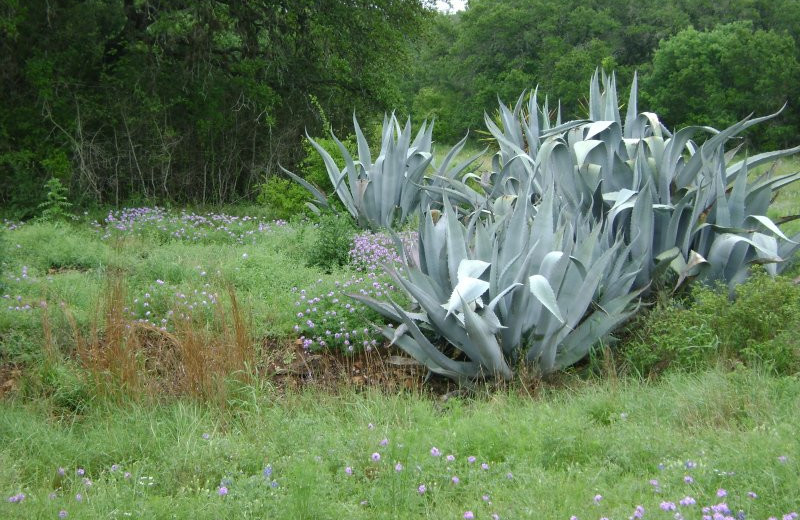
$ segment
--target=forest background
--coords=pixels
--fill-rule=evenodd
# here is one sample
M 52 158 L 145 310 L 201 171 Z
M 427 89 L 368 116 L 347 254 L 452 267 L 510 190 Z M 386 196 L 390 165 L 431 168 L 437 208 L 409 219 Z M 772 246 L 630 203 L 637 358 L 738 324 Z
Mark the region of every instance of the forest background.
M 72 202 L 85 207 L 142 203 L 217 204 L 255 200 L 278 175 L 278 164 L 301 169 L 309 149 L 303 135 L 326 137 L 330 129 L 342 138 L 351 133 L 353 112 L 367 129 L 376 126 L 386 112 L 436 121 L 434 139 L 450 145 L 469 131 L 478 140 L 485 112 L 492 116 L 499 99 L 512 105 L 524 90 L 539 87 L 539 95 L 548 94 L 552 111 L 560 105 L 563 119 L 584 118 L 588 79 L 597 67 L 616 72 L 622 100 L 636 70 L 640 86 L 640 107 L 656 112 L 670 129 L 692 124 L 726 127 L 753 112 L 761 116 L 789 103 L 782 116 L 745 138 L 752 149 L 796 144 L 800 133 L 800 3 L 796 0 L 469 0 L 466 11 L 443 13 L 427 0 L 275 0 L 271 1 L 171 0 L 1 0 L 0 11 L 0 202 L 6 217 L 33 217 L 48 191 L 44 184 L 55 177 L 67 188 Z

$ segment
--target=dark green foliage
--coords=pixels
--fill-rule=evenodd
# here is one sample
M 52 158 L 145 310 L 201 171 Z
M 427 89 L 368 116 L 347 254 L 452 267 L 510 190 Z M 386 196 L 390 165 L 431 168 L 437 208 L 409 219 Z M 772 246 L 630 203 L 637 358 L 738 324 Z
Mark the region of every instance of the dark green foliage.
M 67 189 L 57 177 L 53 177 L 44 184 L 47 191 L 45 201 L 39 204 L 39 208 L 41 213 L 38 219 L 41 221 L 49 221 L 62 220 L 67 217 L 67 212 L 72 205 L 67 199 Z
M 773 31 L 754 30 L 752 22 L 737 22 L 730 24 L 716 26 L 713 30 L 702 32 L 689 28 L 662 42 L 653 58 L 653 70 L 647 77 L 644 90 L 648 95 L 650 109 L 658 113 L 668 126 L 683 125 L 704 125 L 718 128 L 727 127 L 751 113 L 763 114 L 773 112 L 789 100 L 796 99 L 800 91 L 800 66 L 795 54 L 795 44 L 791 36 Z M 790 114 L 751 134 L 750 139 L 759 145 L 772 147 L 787 145 L 795 140 L 798 120 L 795 107 Z
M 349 253 L 352 242 L 352 238 L 356 231 L 354 224 L 347 214 L 338 214 L 340 215 L 326 213 L 320 217 L 317 231 L 318 235 L 311 248 L 308 252 L 308 262 L 310 266 L 317 266 L 329 271 L 333 268 L 346 265 L 349 260 Z
M 630 368 L 644 376 L 655 374 L 667 368 L 692 371 L 706 368 L 713 365 L 721 359 L 734 361 L 784 374 L 795 374 L 800 369 L 800 287 L 785 277 L 772 278 L 762 272 L 736 288 L 735 299 L 730 301 L 727 288 L 694 287 L 690 301 L 670 300 L 637 319 L 629 328 L 631 335 L 620 347 L 620 354 Z
M 92 202 L 119 204 L 135 198 L 208 203 L 231 201 L 253 196 L 263 175 L 275 173 L 279 162 L 293 167 L 301 156 L 301 138 L 304 128 L 315 134 L 322 130 L 316 98 L 336 130 L 348 122 L 355 107 L 375 115 L 399 103 L 398 81 L 406 71 L 409 46 L 417 37 L 429 12 L 421 1 L 359 0 L 344 3 L 332 0 L 226 2 L 218 0 L 183 2 L 6 0 L 0 8 L 0 174 L 0 202 L 18 218 L 32 216 L 43 195 L 40 187 L 48 177 L 59 176 L 76 196 L 74 203 Z M 66 161 L 67 176 L 60 175 Z
M 617 0 L 606 2 L 589 2 L 578 0 L 471 0 L 467 11 L 453 15 L 438 15 L 427 31 L 414 74 L 404 87 L 415 117 L 437 115 L 437 138 L 454 141 L 481 124 L 483 113 L 494 110 L 498 96 L 504 100 L 514 100 L 523 89 L 537 87 L 550 96 L 550 108 L 554 111 L 561 99 L 564 119 L 586 116 L 583 82 L 597 66 L 616 70 L 619 78 L 630 78 L 636 68 L 645 100 L 648 92 L 658 97 L 652 107 L 643 102 L 643 109 L 676 114 L 665 122 L 671 127 L 684 126 L 702 120 L 721 128 L 752 113 L 772 113 L 788 99 L 790 104 L 786 114 L 765 136 L 750 136 L 756 145 L 778 146 L 800 133 L 800 108 L 791 101 L 798 99 L 798 80 L 793 76 L 800 40 L 800 4 L 794 0 L 733 0 L 728 2 L 668 0 Z M 734 31 L 738 40 L 705 39 L 703 44 L 683 49 L 669 69 L 687 76 L 677 82 L 666 79 L 648 81 L 658 45 L 690 27 L 728 37 L 732 30 L 718 28 L 739 20 L 750 24 L 750 31 Z M 653 71 L 661 79 L 663 72 Z M 669 91 L 667 100 L 661 91 Z

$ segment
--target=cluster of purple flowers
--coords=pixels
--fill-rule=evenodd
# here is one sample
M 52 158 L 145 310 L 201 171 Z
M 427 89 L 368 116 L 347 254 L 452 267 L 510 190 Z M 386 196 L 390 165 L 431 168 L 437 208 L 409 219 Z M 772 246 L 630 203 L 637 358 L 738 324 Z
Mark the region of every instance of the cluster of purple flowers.
M 253 242 L 258 234 L 269 232 L 278 227 L 287 226 L 286 220 L 264 221 L 258 217 L 246 216 L 236 216 L 219 213 L 200 214 L 184 211 L 173 213 L 163 208 L 156 206 L 150 207 L 129 208 L 109 212 L 105 219 L 105 225 L 96 222 L 92 223 L 103 240 L 116 236 L 133 235 L 139 236 L 156 235 L 164 239 L 197 242 L 211 239 L 229 241 L 243 245 L 247 241 Z
M 12 231 L 18 229 L 24 225 L 24 222 L 12 221 L 13 220 L 3 219 L 2 222 L 2 228 L 7 231 Z
M 432 446 L 425 457 L 437 461 L 434 473 L 441 476 L 446 475 L 444 481 L 437 478 L 424 482 L 413 484 L 417 487 L 408 489 L 407 493 L 415 493 L 420 496 L 429 496 L 431 492 L 445 485 L 458 486 L 462 483 L 462 478 L 453 473 L 458 471 L 468 479 L 484 483 L 490 467 L 488 463 L 484 462 L 480 464 L 481 471 L 469 467 L 477 462 L 478 458 L 472 455 L 461 459 L 468 464 L 459 463 L 457 455 L 451 454 L 444 455 L 438 447 Z M 378 443 L 379 449 L 364 457 L 360 467 L 356 464 L 344 466 L 343 472 L 348 478 L 361 474 L 370 474 L 372 478 L 379 478 L 382 474 L 386 476 L 403 473 L 406 469 L 403 461 L 393 460 L 391 456 L 394 451 L 388 438 L 384 437 Z M 498 513 L 488 511 L 495 508 L 489 493 L 481 493 L 480 498 L 481 507 L 486 511 L 486 517 L 496 520 L 501 519 Z M 481 512 L 474 510 L 468 510 L 463 513 L 463 518 L 469 519 L 481 516 Z M 416 474 L 423 471 L 421 464 L 416 466 Z M 507 473 L 506 478 L 511 481 L 514 475 Z M 376 429 L 371 422 L 367 427 L 371 430 Z M 387 448 L 382 455 L 380 448 Z M 397 444 L 397 448 L 402 448 L 403 444 Z M 362 501 L 362 506 L 367 502 Z
M 371 321 L 383 322 L 381 317 L 347 295 L 355 293 L 379 299 L 391 294 L 397 297 L 398 290 L 383 272 L 382 265 L 400 262 L 400 257 L 390 236 L 380 233 L 365 232 L 355 236 L 349 253 L 350 264 L 363 274 L 351 276 L 349 280 L 335 282 L 335 288 L 322 289 L 323 280 L 319 280 L 310 288 L 303 289 L 293 288 L 292 292 L 298 294 L 295 303 L 297 321 L 294 327 L 305 349 L 335 348 L 345 352 L 369 351 L 383 341 L 383 337 L 379 329 L 371 325 Z M 416 242 L 417 232 L 407 232 L 399 236 L 408 251 Z
M 384 264 L 393 264 L 401 261 L 394 239 L 390 236 L 384 233 L 363 232 L 354 236 L 352 246 L 349 252 L 349 261 L 358 271 L 379 272 Z M 398 235 L 406 252 L 411 252 L 417 243 L 418 232 L 405 232 Z
M 382 337 L 381 333 L 370 324 L 370 320 L 380 320 L 379 316 L 347 295 L 353 293 L 358 293 L 366 296 L 379 297 L 389 292 L 396 291 L 395 287 L 371 271 L 364 276 L 353 275 L 350 279 L 343 282 L 335 281 L 335 288 L 327 290 L 321 288 L 323 281 L 319 280 L 309 289 L 291 289 L 297 296 L 295 303 L 297 321 L 293 329 L 299 336 L 305 349 L 314 350 L 328 348 L 340 349 L 345 352 L 368 351 L 377 346 Z
M 207 314 L 213 312 L 213 308 L 219 301 L 219 293 L 213 292 L 209 283 L 205 283 L 202 288 L 191 291 L 183 292 L 176 287 L 162 280 L 157 280 L 142 294 L 133 299 L 132 306 L 122 309 L 134 321 L 145 323 L 163 330 L 174 330 L 174 326 L 177 320 L 188 320 L 199 314 Z
M 680 479 L 683 484 L 680 492 L 684 497 L 677 500 L 661 500 L 658 504 L 658 509 L 671 515 L 676 520 L 683 520 L 685 515 L 695 518 L 699 517 L 703 520 L 744 520 L 747 516 L 744 510 L 740 509 L 734 512 L 726 501 L 699 507 L 697 499 L 690 495 L 685 494 L 685 489 L 695 490 L 696 479 L 690 475 L 685 475 Z M 697 463 L 691 460 L 680 464 L 670 464 L 670 466 L 682 470 L 693 470 L 699 467 Z M 645 517 L 645 506 L 637 505 L 629 520 L 637 520 Z M 656 495 L 662 495 L 662 484 L 658 479 L 652 479 L 648 482 Z M 714 493 L 716 499 L 729 499 L 729 492 L 723 488 L 718 488 Z M 797 512 L 791 512 L 782 515 L 781 520 L 795 520 L 799 517 Z M 743 498 L 747 500 L 754 500 L 759 497 L 754 491 L 748 491 Z M 598 494 L 592 499 L 595 505 L 600 506 L 603 496 Z M 715 470 L 715 475 L 730 476 L 735 474 L 731 472 L 722 472 Z M 667 469 L 667 464 L 659 464 L 658 469 L 663 472 Z M 786 456 L 780 456 L 777 461 L 787 461 Z M 569 520 L 579 520 L 578 516 L 572 515 Z M 767 520 L 778 520 L 778 517 L 771 517 Z

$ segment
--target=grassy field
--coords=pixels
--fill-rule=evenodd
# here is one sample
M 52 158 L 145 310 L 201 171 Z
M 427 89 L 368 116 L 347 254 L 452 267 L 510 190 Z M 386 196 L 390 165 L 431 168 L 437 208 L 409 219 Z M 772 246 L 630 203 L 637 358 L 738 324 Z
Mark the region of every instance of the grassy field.
M 703 508 L 730 509 L 730 518 L 778 518 L 797 510 L 800 493 L 800 442 L 796 434 L 796 413 L 800 406 L 800 382 L 795 378 L 767 377 L 745 370 L 737 372 L 712 371 L 694 376 L 672 375 L 655 384 L 567 381 L 557 388 L 543 389 L 533 398 L 513 392 L 444 401 L 409 394 L 292 392 L 278 393 L 268 387 L 244 388 L 226 411 L 182 401 L 158 406 L 98 404 L 82 416 L 54 418 L 46 402 L 6 402 L 0 420 L 0 491 L 12 498 L 23 492 L 23 501 L 0 503 L 1 518 L 57 518 L 61 510 L 72 518 L 448 518 L 518 518 L 630 518 L 641 505 L 647 518 L 702 518 Z
M 390 257 L 385 242 L 370 234 L 358 237 L 344 266 L 323 262 L 334 254 L 330 240 L 338 231 L 303 221 L 269 221 L 252 208 L 231 208 L 227 214 L 139 208 L 56 223 L 4 223 L 0 305 L 0 518 L 543 518 L 547 519 L 704 518 L 791 518 L 800 505 L 800 451 L 796 415 L 800 407 L 800 378 L 756 364 L 750 366 L 709 355 L 692 360 L 692 373 L 681 356 L 690 348 L 724 345 L 721 329 L 740 312 L 691 311 L 641 328 L 635 354 L 656 369 L 661 361 L 642 358 L 648 338 L 662 338 L 664 355 L 674 355 L 675 366 L 653 381 L 618 373 L 614 359 L 601 357 L 547 382 L 516 381 L 508 386 L 445 398 L 413 377 L 386 371 L 386 351 L 371 325 L 376 316 L 349 303 L 348 292 L 376 294 L 395 290 L 376 267 Z M 800 188 L 793 184 L 776 199 L 770 217 L 799 213 Z M 789 329 L 781 336 L 746 345 L 751 350 L 783 342 L 788 357 L 796 344 Z M 776 165 L 778 174 L 800 170 L 800 160 L 785 160 Z M 365 385 L 376 370 L 395 385 Z M 333 382 L 321 383 L 319 367 L 333 365 Z M 796 294 L 788 281 L 782 294 Z M 685 342 L 678 331 L 686 323 Z

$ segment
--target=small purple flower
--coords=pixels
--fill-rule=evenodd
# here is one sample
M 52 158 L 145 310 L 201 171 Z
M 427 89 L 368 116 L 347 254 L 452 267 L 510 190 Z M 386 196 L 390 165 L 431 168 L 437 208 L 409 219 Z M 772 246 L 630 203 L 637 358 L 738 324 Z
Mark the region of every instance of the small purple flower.
M 348 466 L 344 470 L 347 475 L 352 475 L 353 473 L 352 467 Z
M 506 477 L 508 480 L 512 480 L 514 478 L 512 473 L 510 472 L 509 471 L 506 475 Z
M 112 464 L 111 468 L 109 469 L 113 472 L 115 472 L 119 470 L 120 468 L 121 467 L 117 464 Z
M 85 474 L 85 470 L 83 468 L 79 468 L 76 470 L 76 474 L 79 476 L 83 476 Z
M 58 495 L 57 494 L 56 492 L 51 492 L 48 496 L 49 499 L 52 500 L 56 499 Z
M 685 483 L 689 484 L 694 483 L 694 480 L 692 476 L 686 475 L 683 480 L 684 480 Z
M 269 478 L 272 475 L 273 471 L 272 467 L 269 464 L 264 468 L 262 473 L 265 478 Z
M 717 490 L 716 495 L 718 497 L 722 498 L 727 496 L 727 491 L 724 489 L 721 488 Z
M 481 465 L 481 469 L 484 470 L 489 470 L 489 465 L 486 463 L 482 463 Z
M 124 478 L 126 479 L 130 479 L 131 477 L 131 473 L 129 472 L 125 472 L 124 474 Z
M 208 433 L 203 433 L 201 437 L 205 440 L 209 440 L 210 438 L 210 434 Z
M 371 455 L 371 459 L 375 462 L 376 462 L 380 461 L 381 457 L 379 453 L 376 452 Z
M 679 502 L 680 505 L 685 507 L 687 506 L 691 506 L 696 504 L 696 500 L 692 497 L 691 496 L 687 496 L 682 499 Z
M 490 502 L 490 496 L 488 495 L 483 495 L 482 498 L 483 501 L 486 502 Z
M 430 452 L 431 456 L 438 457 L 442 454 L 441 453 L 440 450 L 436 447 L 435 446 L 431 448 Z
M 750 490 L 747 494 L 748 498 L 755 499 L 759 496 L 754 492 Z
M 221 486 L 218 488 L 218 492 L 219 496 L 226 496 L 228 493 L 228 488 L 225 486 Z
M 476 457 L 474 456 L 469 456 L 468 459 L 467 459 L 470 464 L 476 462 Z
M 57 474 L 60 476 L 65 476 L 66 473 L 65 468 L 61 467 L 59 467 L 57 471 Z
M 389 442 L 387 438 L 383 438 L 379 443 L 380 446 L 384 446 L 388 445 Z
M 455 456 L 451 454 L 448 454 L 446 457 L 446 461 L 451 462 L 455 461 Z
M 633 518 L 638 519 L 640 519 L 644 517 L 645 511 L 644 507 L 641 505 L 637 505 L 634 512 L 633 517 Z
M 674 502 L 666 501 L 662 501 L 659 507 L 664 511 L 674 511 L 676 510 L 676 506 Z
M 500 516 L 496 513 L 492 513 L 491 515 L 491 519 L 494 520 L 500 520 Z
M 425 484 L 420 484 L 417 489 L 417 492 L 421 495 L 426 493 L 427 489 Z
M 83 498 L 82 494 L 81 493 L 77 493 L 75 496 L 76 501 L 81 502 L 82 502 Z
M 68 514 L 66 510 L 61 510 L 60 512 L 59 510 L 58 516 L 60 519 L 64 519 L 68 517 Z
M 17 503 L 21 502 L 25 499 L 26 495 L 23 493 L 19 493 L 17 494 L 12 496 L 8 498 L 8 502 L 13 503 Z
M 403 465 L 399 462 L 395 465 L 395 468 L 394 468 L 396 472 L 400 472 L 404 469 Z
M 599 494 L 596 494 L 593 499 L 595 504 L 599 504 L 603 499 L 603 496 Z
M 278 482 L 273 480 L 270 484 L 271 487 L 273 488 L 277 488 L 279 486 Z
M 649 482 L 651 486 L 658 488 L 659 486 L 659 481 L 655 479 L 651 479 Z
M 459 484 L 460 482 L 460 480 L 458 476 L 454 476 L 451 478 L 451 482 L 454 484 Z
M 696 463 L 694 461 L 688 460 L 690 461 L 686 461 L 684 465 L 686 469 L 692 469 L 696 467 Z
M 471 511 L 466 511 L 463 516 L 463 518 L 467 520 L 471 520 L 475 518 L 475 516 L 473 512 Z
M 789 458 L 785 455 L 780 455 L 782 456 L 778 456 L 777 459 L 780 463 L 786 463 L 788 459 Z

